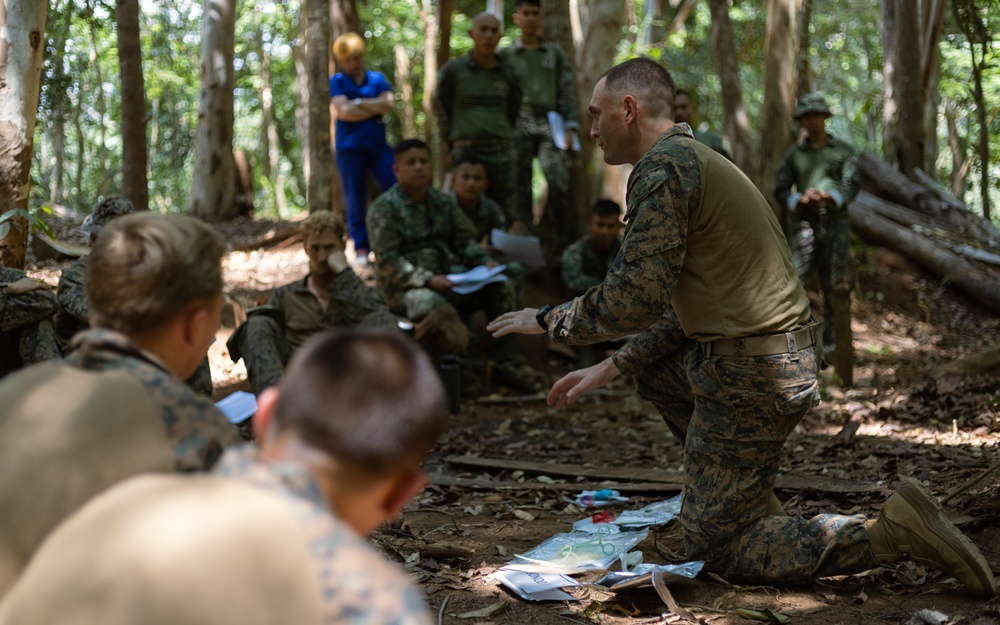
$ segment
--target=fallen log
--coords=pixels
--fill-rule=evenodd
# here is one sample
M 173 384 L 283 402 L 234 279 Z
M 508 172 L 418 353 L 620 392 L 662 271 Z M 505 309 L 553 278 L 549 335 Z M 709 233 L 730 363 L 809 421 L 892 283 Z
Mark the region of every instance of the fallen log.
M 908 178 L 894 167 L 869 152 L 862 152 L 858 158 L 857 165 L 862 189 L 887 200 L 936 218 L 941 216 L 939 205 L 932 192 Z
M 931 239 L 896 223 L 855 202 L 848 207 L 851 226 L 854 231 L 866 239 L 893 249 L 925 268 L 933 274 L 946 280 L 994 313 L 1000 313 L 1000 280 L 987 271 L 981 269 L 960 256 L 938 245 Z
M 636 468 L 596 467 L 509 460 L 471 456 L 450 456 L 444 460 L 451 464 L 488 469 L 520 470 L 525 472 L 574 477 L 580 476 L 598 480 L 613 479 L 625 482 L 637 481 L 658 482 L 681 485 L 684 481 L 682 472 Z M 874 492 L 880 490 L 880 485 L 873 483 L 863 483 L 820 476 L 777 475 L 775 488 L 785 490 L 807 490 L 840 494 Z

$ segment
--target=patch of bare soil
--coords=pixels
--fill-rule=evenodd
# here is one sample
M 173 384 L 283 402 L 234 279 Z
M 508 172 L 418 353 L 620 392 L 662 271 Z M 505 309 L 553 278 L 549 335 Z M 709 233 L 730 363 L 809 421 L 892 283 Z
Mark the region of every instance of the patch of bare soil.
M 498 567 L 598 509 L 582 510 L 562 499 L 584 489 L 615 488 L 632 498 L 625 507 L 634 508 L 675 495 L 678 485 L 649 479 L 650 471 L 678 472 L 683 452 L 652 406 L 634 396 L 630 380 L 616 380 L 608 393 L 583 398 L 575 406 L 557 412 L 535 398 L 506 403 L 494 396 L 466 402 L 426 464 L 433 482 L 396 523 L 379 529 L 373 541 L 418 580 L 439 623 L 456 625 L 597 623 L 630 625 L 679 622 L 650 587 L 617 597 L 588 584 L 572 591 L 580 602 L 529 603 L 514 597 L 489 576 Z M 916 476 L 942 497 L 999 461 L 1000 386 L 992 375 L 939 376 L 940 366 L 1000 343 L 1000 320 L 930 278 L 875 266 L 861 271 L 854 305 L 855 387 L 839 388 L 832 371 L 823 372 L 822 401 L 803 421 L 787 442 L 781 476 L 790 487 L 776 490 L 788 514 L 806 516 L 827 512 L 874 516 L 902 477 Z M 919 610 L 932 609 L 947 616 L 947 624 L 1000 624 L 1000 600 L 978 601 L 945 575 L 910 563 L 793 586 L 731 585 L 708 576 L 670 587 L 676 601 L 704 623 L 751 623 L 739 610 L 772 611 L 799 625 L 906 623 Z M 303 276 L 308 266 L 300 245 L 293 241 L 263 250 L 230 252 L 225 261 L 227 294 L 245 306 L 263 302 L 272 288 Z M 1000 571 L 1000 476 L 1000 471 L 947 503 L 946 510 L 980 548 L 995 571 Z M 232 329 L 223 328 L 210 352 L 217 397 L 247 386 L 244 367 L 229 361 L 224 343 Z M 672 523 L 655 529 L 639 547 L 646 562 L 681 562 L 686 558 L 678 527 Z M 543 338 L 520 338 L 524 353 L 550 384 L 574 367 L 572 359 L 548 349 Z M 526 306 L 564 301 L 553 277 L 544 273 L 527 283 Z M 276 226 L 265 222 L 246 226 L 247 242 Z M 54 285 L 59 265 L 32 271 Z M 457 457 L 486 459 L 486 467 L 455 463 Z

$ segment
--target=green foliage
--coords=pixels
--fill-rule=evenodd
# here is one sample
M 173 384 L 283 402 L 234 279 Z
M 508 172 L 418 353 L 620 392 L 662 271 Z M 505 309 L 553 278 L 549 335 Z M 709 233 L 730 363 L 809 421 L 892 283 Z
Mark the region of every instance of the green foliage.
M 49 236 L 54 236 L 48 225 L 33 213 L 27 210 L 20 208 L 15 208 L 7 211 L 0 215 L 0 239 L 5 238 L 10 231 L 11 227 L 16 225 L 16 220 L 21 219 L 25 220 L 32 227 L 42 231 Z M 39 208 L 37 212 L 43 212 L 47 214 L 51 214 L 51 208 L 43 205 Z
M 116 39 L 112 0 L 49 0 L 45 62 L 32 168 L 32 207 L 49 201 L 87 212 L 103 198 L 121 191 L 120 98 Z M 203 0 L 142 0 L 140 21 L 147 102 L 151 209 L 185 211 L 192 174 L 195 130 L 197 121 Z M 257 214 L 274 215 L 275 177 L 263 184 L 262 62 L 269 58 L 274 117 L 281 147 L 278 167 L 286 181 L 286 200 L 293 211 L 306 207 L 301 138 L 296 130 L 295 46 L 301 46 L 300 23 L 301 0 L 239 0 L 235 42 L 235 108 L 234 149 L 246 150 L 252 164 Z M 883 96 L 880 4 L 861 0 L 812 0 L 812 20 L 804 41 L 815 89 L 828 94 L 836 114 L 830 121 L 831 132 L 863 149 L 881 153 Z M 979 130 L 971 87 L 972 52 L 985 55 L 984 84 L 990 137 L 1000 136 L 1000 76 L 997 53 L 987 35 L 1000 31 L 1000 0 L 961 0 L 965 19 L 977 18 L 982 26 L 974 37 L 965 32 L 949 9 L 942 38 L 936 174 L 947 188 L 953 167 L 944 114 L 948 107 L 957 112 L 957 143 L 963 158 L 973 158 L 961 197 L 975 207 L 979 201 L 980 162 L 974 152 Z M 634 0 L 635 15 L 625 21 L 616 59 L 642 54 L 661 60 L 673 73 L 677 84 L 693 92 L 699 103 L 699 120 L 718 132 L 724 127 L 721 94 L 711 41 L 711 16 L 707 2 L 697 2 L 682 28 L 663 41 L 644 44 L 646 0 Z M 423 0 L 366 0 L 357 4 L 367 46 L 367 66 L 386 75 L 397 91 L 397 111 L 387 120 L 390 142 L 402 138 L 402 76 L 397 76 L 396 51 L 401 49 L 408 61 L 416 133 L 422 135 L 428 122 L 421 107 L 425 62 Z M 756 0 L 730 0 L 730 17 L 751 134 L 760 128 L 764 86 L 767 3 Z M 486 6 L 481 0 L 455 0 L 449 49 L 453 57 L 469 51 L 471 17 Z M 988 164 L 995 215 L 1000 213 L 1000 142 L 993 140 Z M 507 1 L 502 45 L 508 45 L 517 36 Z M 672 22 L 677 8 L 665 1 L 661 28 Z M 61 173 L 54 167 L 61 154 L 63 166 Z

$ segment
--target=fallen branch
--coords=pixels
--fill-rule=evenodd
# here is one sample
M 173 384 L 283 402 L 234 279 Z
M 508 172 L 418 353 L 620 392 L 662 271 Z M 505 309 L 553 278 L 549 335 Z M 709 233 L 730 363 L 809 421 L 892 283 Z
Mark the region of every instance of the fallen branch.
M 450 464 L 488 469 L 521 470 L 525 472 L 574 477 L 580 476 L 591 479 L 601 480 L 612 479 L 626 483 L 640 481 L 682 485 L 684 475 L 680 472 L 651 469 L 638 469 L 607 467 L 591 467 L 579 465 L 551 464 L 538 462 L 518 461 L 470 456 L 451 456 L 445 459 Z M 785 490 L 798 490 L 845 494 L 875 492 L 880 489 L 878 484 L 856 482 L 820 476 L 779 475 L 776 479 L 775 488 Z
M 967 481 L 955 489 L 945 497 L 940 500 L 941 505 L 945 504 L 955 497 L 965 492 L 985 480 L 990 475 L 998 469 L 1000 469 L 1000 462 L 998 462 L 985 470 L 978 476 Z

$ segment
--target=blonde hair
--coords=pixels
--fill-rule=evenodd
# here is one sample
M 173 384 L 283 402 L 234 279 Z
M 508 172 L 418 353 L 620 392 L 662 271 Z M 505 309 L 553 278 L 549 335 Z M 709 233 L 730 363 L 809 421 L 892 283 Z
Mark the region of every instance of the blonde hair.
M 314 236 L 320 235 L 326 232 L 331 232 L 341 241 L 345 239 L 346 235 L 345 225 L 343 219 L 337 214 L 329 210 L 321 210 L 310 214 L 300 225 L 300 231 L 305 239 Z
M 359 35 L 353 32 L 351 32 L 338 36 L 332 44 L 332 51 L 334 55 L 338 60 L 347 58 L 355 54 L 363 54 L 365 51 L 365 46 L 364 39 Z
M 104 227 L 97 238 L 87 264 L 86 294 L 91 306 L 90 319 L 92 327 L 107 328 L 130 334 L 157 328 L 172 319 L 191 303 L 209 300 L 221 293 L 223 286 L 221 260 L 226 251 L 226 242 L 223 236 L 204 223 L 193 217 L 142 212 L 124 216 L 114 220 Z

